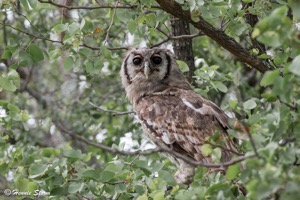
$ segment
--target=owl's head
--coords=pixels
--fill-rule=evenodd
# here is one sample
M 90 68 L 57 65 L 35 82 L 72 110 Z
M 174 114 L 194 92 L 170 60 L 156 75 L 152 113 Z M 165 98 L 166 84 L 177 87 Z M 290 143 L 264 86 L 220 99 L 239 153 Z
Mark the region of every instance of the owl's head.
M 122 79 L 122 83 L 125 88 L 127 95 L 131 101 L 134 100 L 130 97 L 137 96 L 143 96 L 143 95 L 162 91 L 168 87 L 182 87 L 191 88 L 183 75 L 179 69 L 175 59 L 173 53 L 167 49 L 157 49 L 143 48 L 141 49 L 133 49 L 129 50 L 123 62 L 120 74 Z

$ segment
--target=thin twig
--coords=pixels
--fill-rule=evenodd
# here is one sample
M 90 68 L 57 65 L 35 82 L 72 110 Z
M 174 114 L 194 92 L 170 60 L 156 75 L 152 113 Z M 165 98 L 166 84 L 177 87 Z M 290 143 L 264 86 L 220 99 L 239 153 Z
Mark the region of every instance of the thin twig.
M 247 135 L 249 139 L 253 149 L 254 153 L 257 157 L 260 157 L 257 151 L 257 149 L 254 141 L 252 137 L 252 136 L 244 125 L 238 121 L 236 121 L 234 125 L 234 127 L 239 128 L 243 133 Z
M 124 115 L 131 114 L 135 114 L 135 112 L 133 111 L 120 112 L 112 110 L 108 110 L 94 104 L 95 103 L 89 102 L 89 104 L 101 111 L 112 113 L 114 113 L 111 115 L 115 116 Z
M 280 103 L 284 104 L 285 105 L 291 109 L 292 111 L 297 112 L 298 112 L 297 104 L 295 102 L 294 105 L 291 105 L 286 102 L 282 101 L 278 95 L 277 97 Z
M 22 30 L 11 25 L 7 24 L 0 23 L 0 25 L 2 25 L 4 27 L 8 26 L 9 27 L 15 30 L 25 34 L 26 35 L 27 35 L 36 39 L 38 39 L 51 42 L 53 43 L 57 43 L 63 45 L 64 45 L 64 42 L 62 41 L 54 40 L 41 36 L 37 36 L 35 35 Z M 117 50 L 128 50 L 128 47 L 107 47 L 107 49 L 112 51 Z M 78 46 L 88 48 L 92 50 L 100 50 L 100 48 L 98 47 L 93 47 L 88 45 L 84 43 L 82 44 L 81 44 Z
M 151 48 L 157 47 L 169 41 L 171 39 L 169 38 L 168 38 L 164 40 L 155 44 L 150 47 Z
M 158 145 L 160 149 L 164 152 L 168 153 L 175 156 L 176 158 L 180 158 L 181 159 L 187 163 L 196 166 L 200 166 L 210 168 L 222 168 L 238 163 L 243 161 L 246 159 L 256 157 L 258 156 L 254 154 L 245 155 L 243 156 L 239 156 L 227 162 L 221 163 L 215 163 L 217 164 L 211 163 L 205 163 L 200 161 L 196 161 L 193 159 L 184 155 L 184 154 L 176 152 L 172 149 L 165 146 L 159 145 Z
M 204 144 L 210 144 L 211 146 L 221 148 L 222 150 L 227 151 L 239 156 L 242 156 L 243 154 L 237 152 L 231 149 L 229 149 L 221 145 L 215 144 L 209 141 L 206 140 L 205 139 Z
M 15 30 L 25 34 L 31 37 L 35 38 L 40 39 L 54 43 L 58 43 L 63 44 L 63 43 L 62 41 L 52 40 L 48 38 L 37 36 L 33 34 L 27 32 L 13 26 L 9 24 L 4 24 L 0 23 L 2 26 L 7 26 Z
M 196 34 L 187 35 L 173 36 L 170 37 L 170 39 L 176 40 L 180 39 L 193 38 L 200 36 L 203 36 L 204 34 L 200 32 Z
M 113 12 L 111 21 L 109 26 L 106 32 L 107 32 L 106 35 L 104 42 L 104 44 L 106 44 L 108 40 L 109 34 L 109 32 L 111 28 L 114 21 L 116 11 L 117 5 L 118 7 L 119 0 L 117 0 L 115 6 L 114 7 L 114 11 Z
M 136 5 L 122 6 L 124 5 L 119 6 L 115 7 L 117 6 L 104 5 L 98 6 L 68 6 L 61 4 L 56 3 L 51 0 L 43 1 L 45 0 L 37 0 L 41 3 L 45 3 L 50 4 L 57 7 L 64 8 L 69 10 L 73 10 L 77 9 L 78 10 L 83 9 L 87 10 L 102 9 L 112 8 L 125 9 L 130 9 L 135 8 L 138 6 Z M 159 6 L 153 6 L 153 8 L 159 8 Z
M 193 38 L 201 36 L 203 36 L 203 33 L 202 33 L 198 32 L 200 33 L 190 35 L 186 35 L 174 36 L 167 36 L 167 38 L 163 40 L 162 41 L 155 44 L 150 47 L 151 48 L 157 47 L 171 40 L 176 40 L 188 38 Z M 161 32 L 164 34 L 166 33 Z
M 30 26 L 31 26 L 37 30 L 40 35 L 44 38 L 46 38 L 34 24 L 32 24 L 32 22 L 28 19 L 26 15 L 23 14 L 17 10 L 15 10 L 16 13 L 23 17 L 29 22 Z
M 130 48 L 126 47 L 107 47 L 107 49 L 112 51 L 115 50 L 127 50 Z M 92 50 L 100 50 L 100 48 L 98 47 L 93 47 L 86 44 L 79 45 L 82 47 L 86 47 Z

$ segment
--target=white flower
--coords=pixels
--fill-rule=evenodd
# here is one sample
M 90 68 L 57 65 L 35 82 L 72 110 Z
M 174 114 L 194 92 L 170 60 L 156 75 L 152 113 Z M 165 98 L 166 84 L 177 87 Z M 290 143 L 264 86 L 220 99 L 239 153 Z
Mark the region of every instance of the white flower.
M 5 118 L 7 116 L 6 111 L 6 110 L 1 107 L 3 106 L 0 106 L 0 118 Z

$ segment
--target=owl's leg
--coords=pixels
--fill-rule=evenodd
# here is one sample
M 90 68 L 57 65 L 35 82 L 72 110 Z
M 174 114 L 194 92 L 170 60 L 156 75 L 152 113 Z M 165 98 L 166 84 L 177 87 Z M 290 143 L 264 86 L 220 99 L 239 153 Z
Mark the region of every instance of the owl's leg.
M 195 173 L 195 167 L 183 161 L 178 159 L 179 169 L 175 174 L 174 177 L 178 185 L 179 184 L 189 184 L 193 181 L 193 177 Z

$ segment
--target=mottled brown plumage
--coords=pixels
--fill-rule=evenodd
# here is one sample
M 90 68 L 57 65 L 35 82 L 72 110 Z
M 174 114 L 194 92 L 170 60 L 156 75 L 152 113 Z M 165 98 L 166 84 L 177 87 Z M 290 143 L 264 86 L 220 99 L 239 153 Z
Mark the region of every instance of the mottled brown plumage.
M 187 156 L 194 160 L 209 163 L 213 162 L 211 155 L 203 155 L 201 148 L 203 144 L 211 144 L 210 138 L 219 135 L 214 140 L 218 146 L 222 146 L 222 161 L 229 161 L 236 153 L 236 148 L 232 139 L 230 139 L 226 131 L 229 127 L 228 118 L 222 110 L 213 103 L 194 92 L 185 78 L 179 69 L 173 55 L 169 50 L 163 49 L 134 49 L 128 52 L 122 66 L 121 73 L 122 83 L 125 88 L 127 96 L 132 103 L 141 123 L 145 133 L 156 145 L 168 147 L 175 151 Z M 169 158 L 178 165 L 179 171 L 175 174 L 175 178 L 178 183 L 190 183 L 194 174 L 194 167 L 179 159 L 171 155 Z

